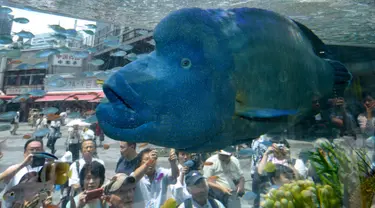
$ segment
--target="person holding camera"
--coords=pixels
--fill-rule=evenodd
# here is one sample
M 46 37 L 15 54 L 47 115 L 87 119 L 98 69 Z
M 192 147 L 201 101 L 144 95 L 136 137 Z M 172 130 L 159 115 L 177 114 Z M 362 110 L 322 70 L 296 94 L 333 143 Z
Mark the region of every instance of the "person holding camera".
M 167 197 L 168 186 L 176 183 L 177 177 L 179 176 L 179 172 L 177 164 L 177 157 L 174 149 L 170 149 L 169 157 L 170 169 L 163 168 L 161 167 L 157 167 L 157 151 L 151 148 L 147 148 L 138 153 L 141 158 L 140 163 L 138 167 L 131 175 L 135 177 L 137 184 L 134 201 L 134 208 L 150 208 L 159 207 L 166 201 Z
M 83 192 L 82 192 L 67 203 L 66 207 L 71 207 L 71 203 L 75 203 L 75 207 L 80 208 L 96 207 L 109 208 L 107 201 L 103 200 L 104 196 L 103 197 L 104 190 L 99 188 L 104 184 L 105 178 L 105 169 L 103 165 L 97 161 L 93 161 L 93 162 L 85 164 L 79 174 L 79 182 Z
M 199 162 L 192 160 L 191 154 L 186 152 L 178 151 L 176 152 L 178 159 L 178 165 L 179 173 L 180 173 L 178 178 L 176 184 L 170 185 L 169 187 L 172 195 L 175 200 L 176 200 L 177 204 L 180 204 L 187 199 L 192 197 L 188 191 L 187 192 L 185 181 L 185 175 L 191 170 L 189 169 L 194 169 L 194 167 L 189 167 L 184 163 L 192 163 L 192 166 L 196 166 L 195 164 Z
M 331 122 L 332 123 L 335 130 L 334 137 L 338 137 L 349 136 L 355 138 L 356 138 L 356 123 L 354 118 L 346 108 L 346 104 L 344 98 L 340 97 L 332 99 L 328 100 L 330 101 L 332 108 L 330 116 Z
M 20 170 L 25 170 L 28 172 L 36 171 L 36 172 L 40 171 L 40 170 L 43 166 L 32 167 L 33 157 L 32 153 L 35 152 L 42 152 L 43 150 L 43 141 L 36 139 L 30 139 L 25 143 L 24 148 L 24 159 L 21 163 L 13 165 L 0 174 L 0 182 L 3 182 L 7 184 L 7 188 L 9 186 L 14 186 L 17 181 L 14 180 L 19 172 L 25 172 Z
M 283 165 L 289 167 L 293 170 L 294 173 L 296 178 L 299 178 L 299 174 L 292 164 L 292 162 L 290 158 L 290 153 L 289 146 L 288 142 L 284 139 L 273 138 L 272 141 L 272 145 L 268 147 L 261 160 L 258 166 L 257 171 L 258 169 L 258 174 L 263 175 L 267 172 L 264 170 L 267 163 L 270 162 L 276 165 L 277 164 Z
M 69 127 L 68 130 L 68 134 L 65 142 L 66 150 L 71 152 L 73 156 L 73 161 L 78 160 L 79 158 L 79 150 L 80 148 L 81 136 L 79 132 L 79 125 L 74 125 L 73 127 Z
M 33 153 L 36 152 L 42 152 L 44 151 L 43 147 L 43 143 L 42 140 L 34 139 L 30 139 L 25 143 L 24 148 L 24 159 L 21 163 L 10 166 L 10 167 L 0 174 L 0 182 L 2 182 L 6 184 L 6 186 L 1 195 L 1 196 L 13 187 L 17 185 L 21 180 L 24 175 L 31 172 L 39 172 L 43 167 L 44 163 L 42 164 L 37 164 L 37 160 L 33 160 Z M 13 206 L 8 204 L 5 200 L 2 204 L 6 207 L 10 207 Z
M 369 138 L 370 137 L 375 136 L 375 93 L 373 92 L 364 92 L 362 95 L 363 104 L 364 110 L 365 111 L 360 114 L 359 114 L 357 118 L 361 133 L 365 138 Z M 375 152 L 374 149 L 371 157 L 372 163 L 372 167 L 375 167 Z M 369 147 L 375 148 L 374 144 L 371 142 L 372 143 L 366 145 L 370 145 Z

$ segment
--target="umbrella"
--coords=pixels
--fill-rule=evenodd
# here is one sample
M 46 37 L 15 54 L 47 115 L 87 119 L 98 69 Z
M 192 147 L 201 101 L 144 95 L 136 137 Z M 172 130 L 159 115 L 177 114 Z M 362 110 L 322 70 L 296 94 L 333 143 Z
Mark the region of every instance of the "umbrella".
M 80 119 L 76 119 L 71 121 L 65 126 L 68 126 L 69 127 L 77 125 L 80 126 L 89 126 L 92 124 L 83 121 Z

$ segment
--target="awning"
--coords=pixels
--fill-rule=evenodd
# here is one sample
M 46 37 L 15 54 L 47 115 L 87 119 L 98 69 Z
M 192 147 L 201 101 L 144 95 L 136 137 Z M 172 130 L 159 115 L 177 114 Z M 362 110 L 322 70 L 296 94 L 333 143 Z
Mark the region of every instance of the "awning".
M 15 97 L 17 96 L 7 95 L 0 95 L 0 99 L 9 100 L 14 98 Z
M 41 98 L 36 99 L 34 102 L 47 102 L 58 101 L 62 101 L 66 99 L 66 98 L 70 96 L 68 95 L 47 95 Z
M 66 101 L 74 101 L 78 100 L 83 101 L 88 101 L 93 100 L 98 96 L 94 95 L 89 95 L 75 94 L 74 96 L 74 94 L 67 97 L 70 97 L 65 100 Z
M 105 96 L 104 92 L 99 92 L 95 99 L 87 101 L 90 102 L 99 103 Z
M 35 102 L 43 102 L 62 101 L 86 101 L 91 102 L 98 99 L 99 100 L 104 97 L 104 93 L 102 91 L 100 92 L 84 92 L 86 93 L 79 92 L 73 93 L 75 92 L 63 93 L 54 93 L 48 94 L 41 98 L 36 99 Z

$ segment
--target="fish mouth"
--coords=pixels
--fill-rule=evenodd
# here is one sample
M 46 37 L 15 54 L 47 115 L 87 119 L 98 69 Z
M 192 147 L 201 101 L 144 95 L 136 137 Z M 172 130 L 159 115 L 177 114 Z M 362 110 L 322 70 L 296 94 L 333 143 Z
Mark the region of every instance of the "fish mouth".
M 103 86 L 103 91 L 108 99 L 109 103 L 103 103 L 99 105 L 96 113 L 98 118 L 99 123 L 106 124 L 116 128 L 125 129 L 134 129 L 141 126 L 154 120 L 154 117 L 150 109 L 151 109 L 143 100 L 126 81 L 124 77 L 118 73 L 110 77 Z
M 103 88 L 103 92 L 104 92 L 106 96 L 109 101 L 110 102 L 115 105 L 122 105 L 126 107 L 126 108 L 132 112 L 136 112 L 134 108 L 122 97 L 114 90 L 108 86 L 104 85 Z

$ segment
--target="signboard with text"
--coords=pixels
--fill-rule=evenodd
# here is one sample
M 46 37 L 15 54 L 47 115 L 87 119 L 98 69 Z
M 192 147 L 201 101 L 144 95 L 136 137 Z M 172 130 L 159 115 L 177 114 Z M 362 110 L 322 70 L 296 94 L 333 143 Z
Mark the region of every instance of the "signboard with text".
M 81 67 L 82 65 L 82 59 L 78 58 L 75 58 L 72 54 L 68 53 L 62 53 L 53 56 L 53 65 L 56 66 L 64 66 L 77 67 Z
M 16 95 L 28 93 L 30 91 L 36 89 L 42 89 L 42 87 L 35 87 L 31 88 L 23 87 L 10 87 L 5 89 L 5 93 L 8 95 Z
M 102 90 L 101 85 L 98 85 L 96 82 L 97 79 L 95 78 L 65 78 L 64 81 L 65 86 L 58 86 L 60 87 L 54 86 L 50 86 L 47 84 L 46 83 L 45 89 L 48 91 L 76 91 L 95 90 Z

